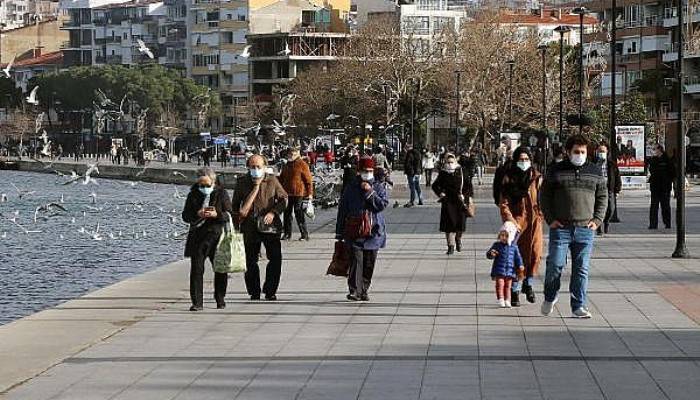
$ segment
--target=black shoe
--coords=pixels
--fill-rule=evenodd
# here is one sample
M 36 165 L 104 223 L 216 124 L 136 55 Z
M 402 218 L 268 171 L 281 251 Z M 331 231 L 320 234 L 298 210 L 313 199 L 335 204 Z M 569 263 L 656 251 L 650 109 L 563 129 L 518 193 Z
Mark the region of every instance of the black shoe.
M 451 255 L 454 254 L 454 250 L 455 250 L 454 246 L 450 245 L 448 245 L 448 249 L 446 253 L 447 255 Z
M 667 225 L 666 224 L 665 229 L 671 229 L 671 225 Z
M 461 252 L 462 248 L 462 245 L 461 240 L 457 240 L 456 243 L 456 250 L 457 252 Z
M 519 292 L 511 292 L 511 306 L 514 307 L 519 307 L 520 305 L 519 296 Z
M 604 233 L 607 234 L 609 233 L 609 223 L 605 223 L 603 229 Z
M 289 234 L 284 234 L 281 238 L 281 240 L 290 240 L 291 238 L 291 234 L 287 235 Z
M 613 218 L 615 219 L 611 219 L 610 222 L 613 223 L 619 223 L 621 222 L 619 218 Z
M 277 301 L 277 299 L 276 295 L 272 294 L 274 295 L 267 295 L 265 296 L 265 300 L 270 301 Z
M 366 302 L 370 300 L 369 296 L 366 294 L 364 294 L 360 296 L 360 300 Z
M 192 312 L 201 311 L 203 310 L 203 307 L 199 306 L 196 306 L 194 305 L 190 307 L 189 311 L 194 311 Z
M 302 235 L 299 239 L 299 241 L 309 241 L 309 235 L 307 234 L 302 234 Z
M 355 295 L 351 293 L 346 296 L 347 300 L 352 301 L 360 301 L 360 298 Z
M 406 208 L 410 208 L 414 206 L 414 204 L 412 203 L 407 203 L 403 206 Z
M 259 295 L 251 295 L 250 298 L 251 301 L 259 301 L 261 298 L 261 296 Z
M 418 203 L 419 207 L 420 206 L 424 205 L 422 200 L 421 199 Z
M 658 226 L 651 226 L 651 225 L 647 228 L 650 230 L 657 230 L 658 228 Z
M 526 296 L 526 298 L 529 303 L 534 303 L 536 302 L 536 298 L 534 290 L 533 290 L 532 286 L 527 285 L 523 285 L 522 290 L 522 291 Z
M 217 309 L 224 309 L 226 308 L 226 304 L 223 300 L 222 302 L 217 302 Z

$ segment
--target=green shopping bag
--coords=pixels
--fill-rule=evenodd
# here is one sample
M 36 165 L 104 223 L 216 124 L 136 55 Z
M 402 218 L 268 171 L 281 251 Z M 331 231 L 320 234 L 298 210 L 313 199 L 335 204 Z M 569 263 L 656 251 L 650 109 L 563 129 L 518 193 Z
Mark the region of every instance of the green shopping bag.
M 230 214 L 227 212 L 228 221 L 220 238 L 215 255 L 213 265 L 214 271 L 220 273 L 237 273 L 246 271 L 246 260 L 243 235 L 234 228 Z

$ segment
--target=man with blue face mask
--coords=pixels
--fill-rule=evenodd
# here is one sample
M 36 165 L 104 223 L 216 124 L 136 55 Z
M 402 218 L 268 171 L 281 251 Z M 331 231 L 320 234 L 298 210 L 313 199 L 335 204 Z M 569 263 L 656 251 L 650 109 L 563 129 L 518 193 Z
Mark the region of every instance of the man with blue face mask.
M 288 196 L 275 176 L 266 173 L 267 163 L 264 157 L 260 155 L 252 155 L 248 161 L 248 173 L 238 178 L 232 201 L 232 205 L 235 221 L 240 225 L 240 229 L 243 235 L 246 254 L 246 265 L 245 282 L 251 300 L 260 300 L 261 292 L 265 294 L 266 300 L 275 301 L 280 281 L 282 261 L 281 242 L 282 223 L 281 216 L 286 208 Z M 260 272 L 258 263 L 261 248 L 264 244 L 268 261 L 264 286 L 260 287 Z
M 607 207 L 608 195 L 607 182 L 603 177 L 599 166 L 587 160 L 588 139 L 581 135 L 573 135 L 567 140 L 565 148 L 569 159 L 552 166 L 542 186 L 540 203 L 546 222 L 550 225 L 549 243 L 544 290 L 545 299 L 540 310 L 544 316 L 550 315 L 558 299 L 561 275 L 567 260 L 567 251 L 571 251 L 572 266 L 571 281 L 569 286 L 571 311 L 574 318 L 592 318 L 586 306 L 589 263 L 592 255 L 595 232 L 604 219 Z

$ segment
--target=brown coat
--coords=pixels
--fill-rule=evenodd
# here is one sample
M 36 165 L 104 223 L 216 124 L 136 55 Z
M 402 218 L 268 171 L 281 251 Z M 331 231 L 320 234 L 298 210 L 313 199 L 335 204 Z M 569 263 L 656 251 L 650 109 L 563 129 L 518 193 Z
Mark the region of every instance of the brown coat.
M 280 183 L 290 197 L 310 197 L 313 193 L 313 181 L 308 163 L 298 157 L 295 161 L 289 162 L 283 167 L 279 177 Z
M 521 280 L 525 276 L 536 276 L 544 251 L 543 247 L 544 243 L 543 232 L 543 217 L 538 200 L 542 178 L 541 174 L 533 169 L 532 172 L 532 180 L 528 191 L 528 195 L 524 197 L 517 203 L 513 204 L 509 198 L 501 193 L 499 205 L 501 215 L 503 222 L 511 221 L 520 227 L 520 236 L 518 240 L 518 245 L 525 267 L 525 273 L 519 272 L 518 279 Z M 510 183 L 507 173 L 503 179 L 501 188 L 506 188 Z
M 266 175 L 263 179 L 257 196 L 253 203 L 252 211 L 244 218 L 241 217 L 240 210 L 253 189 L 254 185 L 251 176 L 247 174 L 238 178 L 231 203 L 232 205 L 234 220 L 240 225 L 241 230 L 244 234 L 257 232 L 256 217 L 264 215 L 272 211 L 275 215 L 275 220 L 274 224 L 281 226 L 281 215 L 286 208 L 288 196 L 275 176 L 271 175 Z

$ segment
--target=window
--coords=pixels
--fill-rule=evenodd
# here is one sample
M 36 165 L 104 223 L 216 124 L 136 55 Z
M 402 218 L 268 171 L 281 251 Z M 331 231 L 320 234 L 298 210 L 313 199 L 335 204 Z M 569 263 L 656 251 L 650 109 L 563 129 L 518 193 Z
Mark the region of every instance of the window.
M 209 21 L 218 21 L 219 19 L 219 12 L 207 12 L 206 16 L 206 20 Z
M 193 66 L 198 67 L 202 67 L 210 65 L 214 65 L 219 64 L 219 56 L 215 54 L 208 55 L 194 54 L 192 60 Z

